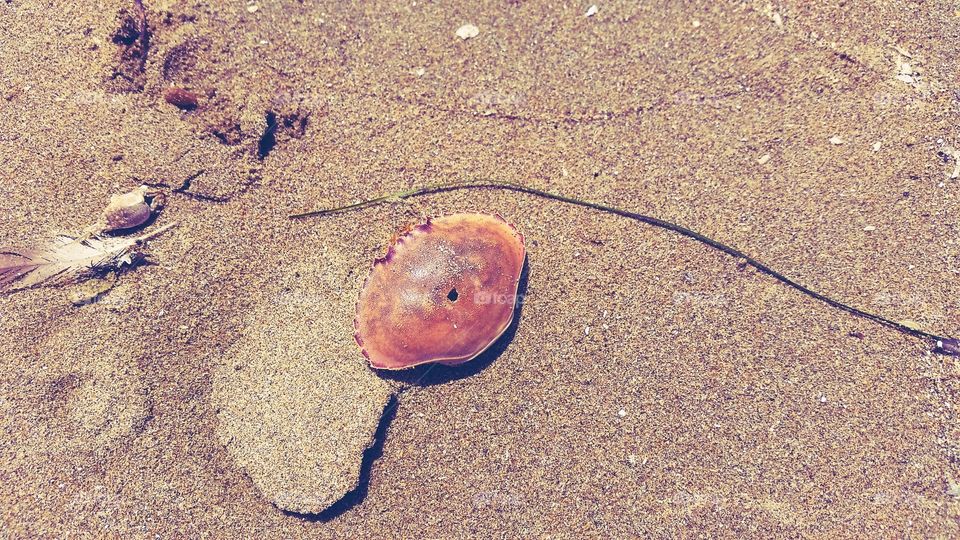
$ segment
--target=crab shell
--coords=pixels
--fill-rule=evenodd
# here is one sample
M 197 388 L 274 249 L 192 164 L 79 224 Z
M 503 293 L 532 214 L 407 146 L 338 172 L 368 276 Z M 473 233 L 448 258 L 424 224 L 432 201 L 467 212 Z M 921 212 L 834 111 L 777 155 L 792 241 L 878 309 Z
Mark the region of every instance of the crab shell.
M 463 364 L 481 354 L 505 332 L 513 320 L 519 282 L 525 258 L 524 237 L 500 216 L 475 213 L 460 213 L 432 219 L 411 228 L 395 239 L 384 257 L 375 261 L 359 297 L 354 324 L 356 342 L 373 368 L 391 370 L 402 369 L 433 362 L 449 365 Z

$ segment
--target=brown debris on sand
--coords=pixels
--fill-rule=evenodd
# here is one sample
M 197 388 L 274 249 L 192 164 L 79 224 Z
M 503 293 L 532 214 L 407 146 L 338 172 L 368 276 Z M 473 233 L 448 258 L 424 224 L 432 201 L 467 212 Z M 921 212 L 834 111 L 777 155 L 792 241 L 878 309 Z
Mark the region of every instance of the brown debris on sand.
M 164 98 L 166 102 L 182 110 L 189 111 L 197 109 L 199 96 L 195 93 L 180 87 L 169 87 L 164 93 Z

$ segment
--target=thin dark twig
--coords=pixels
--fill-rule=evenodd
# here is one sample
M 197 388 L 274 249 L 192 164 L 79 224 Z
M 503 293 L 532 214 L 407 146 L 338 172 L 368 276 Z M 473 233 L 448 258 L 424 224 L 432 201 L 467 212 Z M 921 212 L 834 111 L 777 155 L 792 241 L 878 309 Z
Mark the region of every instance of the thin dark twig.
M 817 292 L 797 282 L 736 248 L 730 246 L 680 225 L 654 217 L 621 209 L 603 204 L 569 197 L 509 182 L 487 181 L 469 181 L 434 184 L 382 196 L 356 203 L 334 208 L 311 211 L 290 215 L 290 219 L 302 219 L 361 209 L 387 202 L 392 202 L 423 195 L 434 193 L 464 189 L 492 188 L 509 190 L 610 213 L 638 221 L 691 238 L 743 261 L 747 264 L 808 296 L 855 315 L 895 329 L 904 333 L 926 339 L 933 340 L 938 351 L 954 354 L 951 349 L 958 340 L 923 331 L 869 312 L 848 305 Z
M 189 175 L 182 181 L 180 186 L 172 190 L 177 193 L 187 193 L 191 186 L 193 181 L 205 173 L 205 170 L 201 169 L 196 172 Z

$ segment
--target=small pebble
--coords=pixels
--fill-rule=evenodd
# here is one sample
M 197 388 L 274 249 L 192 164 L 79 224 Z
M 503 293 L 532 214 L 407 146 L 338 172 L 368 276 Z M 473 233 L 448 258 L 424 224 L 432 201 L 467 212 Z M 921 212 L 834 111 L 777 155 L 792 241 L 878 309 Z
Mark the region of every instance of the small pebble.
M 759 158 L 758 161 L 759 164 L 762 165 L 766 164 L 771 158 L 770 154 L 765 154 Z
M 419 77 L 421 77 L 425 75 L 426 69 L 422 67 L 420 67 L 415 69 L 414 73 Z
M 464 40 L 470 39 L 475 37 L 479 35 L 479 31 L 478 27 L 472 24 L 465 24 L 457 29 L 456 36 Z
M 879 140 L 872 145 L 872 149 L 874 152 L 878 152 L 881 148 L 881 143 Z
M 835 135 L 829 139 L 829 142 L 834 145 L 840 145 L 844 143 L 844 140 L 839 136 Z
M 597 5 L 591 5 L 587 10 L 585 14 L 586 17 L 591 17 L 595 15 L 598 11 L 598 9 Z
M 247 6 L 246 10 L 250 13 L 254 13 L 259 10 L 259 6 L 255 4 L 252 4 Z
M 871 232 L 876 230 L 876 227 L 871 225 L 867 225 L 869 226 L 865 226 L 863 230 L 867 232 Z
M 625 417 L 627 414 L 625 410 L 624 409 L 620 409 L 617 414 L 621 418 Z
M 183 110 L 190 110 L 195 109 L 198 105 L 198 95 L 194 93 L 179 87 L 170 87 L 165 91 L 164 96 L 165 101 Z
M 697 28 L 701 26 L 701 24 L 699 20 L 693 20 L 691 23 L 694 28 Z

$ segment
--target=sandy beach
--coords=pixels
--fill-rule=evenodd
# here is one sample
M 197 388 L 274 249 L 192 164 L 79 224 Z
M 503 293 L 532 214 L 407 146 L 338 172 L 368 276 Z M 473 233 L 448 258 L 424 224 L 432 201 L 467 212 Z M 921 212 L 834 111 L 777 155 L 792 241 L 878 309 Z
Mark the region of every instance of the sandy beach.
M 39 246 L 60 234 L 79 235 L 99 218 L 110 197 L 147 184 L 164 198 L 163 207 L 133 235 L 177 224 L 143 246 L 147 261 L 120 273 L 105 293 L 80 306 L 70 300 L 82 283 L 0 293 L 0 538 L 310 538 L 955 537 L 960 535 L 960 363 L 913 336 L 831 307 L 695 240 L 614 215 L 512 191 L 488 189 L 448 191 L 330 216 L 293 220 L 288 215 L 441 182 L 487 180 L 515 183 L 669 220 L 737 248 L 824 295 L 934 335 L 960 337 L 960 11 L 955 2 L 532 2 L 322 2 L 310 0 L 142 0 L 4 0 L 0 13 L 0 246 Z M 371 265 L 403 227 L 457 211 L 499 214 L 524 235 L 527 256 L 515 321 L 488 353 L 460 367 L 422 366 L 403 373 L 372 370 L 354 341 L 354 310 Z

